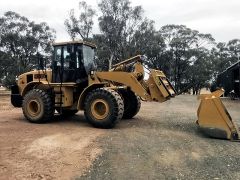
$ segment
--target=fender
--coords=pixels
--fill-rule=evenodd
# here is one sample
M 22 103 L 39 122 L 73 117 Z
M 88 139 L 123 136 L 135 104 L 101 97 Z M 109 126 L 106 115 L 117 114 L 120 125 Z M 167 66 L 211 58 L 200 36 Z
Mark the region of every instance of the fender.
M 20 93 L 23 98 L 25 94 L 32 89 L 37 85 L 41 84 L 41 82 L 31 82 L 27 84 L 22 90 L 22 92 L 20 92 Z
M 48 81 L 39 81 L 41 82 L 37 81 L 33 81 L 29 83 L 23 88 L 22 92 L 19 93 L 22 95 L 23 98 L 25 94 L 32 89 L 37 86 L 39 86 L 38 89 L 40 89 L 45 90 L 50 88 L 47 82 Z
M 77 107 L 78 110 L 83 110 L 84 106 L 84 102 L 86 95 L 87 97 L 88 92 L 92 91 L 94 89 L 104 87 L 106 83 L 96 83 L 98 84 L 93 84 L 84 89 L 80 96 L 79 97 Z

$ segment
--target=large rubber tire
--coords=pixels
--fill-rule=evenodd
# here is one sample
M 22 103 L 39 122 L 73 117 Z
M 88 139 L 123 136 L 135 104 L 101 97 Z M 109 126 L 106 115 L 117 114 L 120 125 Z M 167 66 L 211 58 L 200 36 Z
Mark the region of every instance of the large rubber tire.
M 103 88 L 99 88 L 90 92 L 87 96 L 85 100 L 84 107 L 84 112 L 85 116 L 89 123 L 98 128 L 113 128 L 117 122 L 118 121 L 122 118 L 124 109 L 124 105 L 123 100 L 119 94 L 115 91 L 110 89 Z
M 64 109 L 62 109 L 62 116 L 66 117 L 70 117 L 75 115 L 78 111 L 78 110 Z M 60 108 L 56 108 L 56 110 L 60 115 Z
M 22 107 L 23 113 L 27 120 L 33 123 L 43 123 L 50 120 L 54 115 L 54 102 L 53 104 L 51 95 L 44 91 L 39 89 L 34 89 L 30 91 L 24 96 L 23 102 L 23 106 Z
M 119 89 L 119 92 L 122 97 L 124 101 L 124 108 L 123 119 L 130 119 L 134 117 L 139 111 L 141 106 L 141 101 L 139 97 L 135 95 L 135 93 L 130 90 L 123 89 Z

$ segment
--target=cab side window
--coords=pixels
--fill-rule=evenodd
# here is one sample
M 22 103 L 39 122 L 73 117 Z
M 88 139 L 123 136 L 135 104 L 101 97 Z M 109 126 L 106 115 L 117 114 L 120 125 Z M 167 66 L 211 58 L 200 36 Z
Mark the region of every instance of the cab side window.
M 61 47 L 55 47 L 55 54 L 54 52 L 55 55 L 54 60 L 55 62 L 53 63 L 56 63 L 56 66 L 61 66 Z
M 83 69 L 84 68 L 83 63 L 82 48 L 82 46 L 77 46 L 76 55 L 77 59 L 76 57 L 77 63 L 77 68 L 82 68 Z
M 64 46 L 63 49 L 63 54 L 64 64 L 64 68 L 69 69 L 75 69 L 76 64 L 75 61 L 74 46 L 70 45 L 66 45 L 68 46 Z
M 68 51 L 67 46 L 64 46 L 63 49 L 63 54 L 64 68 L 69 68 L 70 63 L 71 59 L 70 54 Z

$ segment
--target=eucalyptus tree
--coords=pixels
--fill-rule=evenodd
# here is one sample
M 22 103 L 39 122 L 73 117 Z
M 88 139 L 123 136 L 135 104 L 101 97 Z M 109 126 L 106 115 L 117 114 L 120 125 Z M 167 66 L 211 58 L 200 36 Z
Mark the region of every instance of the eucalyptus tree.
M 8 64 L 8 68 L 4 70 L 9 72 L 9 79 L 21 73 L 28 71 L 36 65 L 36 56 L 37 52 L 41 52 L 45 57 L 51 56 L 51 50 L 52 52 L 51 43 L 55 38 L 55 31 L 48 26 L 45 22 L 40 23 L 36 23 L 17 13 L 16 12 L 8 11 L 0 18 L 0 50 L 5 54 L 2 54 L 0 64 Z M 10 74 L 9 69 L 13 69 Z
M 134 35 L 139 26 L 143 21 L 143 10 L 141 6 L 131 6 L 130 0 L 102 0 L 99 4 L 100 13 L 99 22 L 99 26 L 103 39 L 105 45 L 106 45 L 109 56 L 108 55 L 109 61 L 109 66 L 110 68 L 112 63 L 116 63 L 123 59 L 128 58 L 131 54 L 131 47 L 132 49 L 131 42 L 133 41 Z
M 77 11 L 78 16 L 76 18 L 76 10 L 72 9 L 70 11 L 69 16 L 65 21 L 64 23 L 67 31 L 72 40 L 76 39 L 77 38 L 84 40 L 85 40 L 89 39 L 92 32 L 93 25 L 94 23 L 93 19 L 96 14 L 96 11 L 89 5 L 84 1 L 80 1 L 79 4 L 79 8 Z
M 189 69 L 196 61 L 199 57 L 197 55 L 203 48 L 206 52 L 214 46 L 215 42 L 214 38 L 209 34 L 203 34 L 195 30 L 193 30 L 183 25 L 166 25 L 161 28 L 159 32 L 164 39 L 166 46 L 166 52 L 170 69 L 169 73 L 171 80 L 175 83 L 175 87 L 177 91 L 181 91 L 181 84 L 187 83 L 188 79 L 184 76 L 189 73 Z M 204 59 L 201 60 L 204 61 Z

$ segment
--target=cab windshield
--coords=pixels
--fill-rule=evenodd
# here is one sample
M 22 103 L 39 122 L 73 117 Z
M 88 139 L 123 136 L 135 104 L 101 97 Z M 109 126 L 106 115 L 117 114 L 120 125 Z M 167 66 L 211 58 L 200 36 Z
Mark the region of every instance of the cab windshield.
M 93 48 L 89 46 L 83 45 L 83 60 L 85 68 L 87 73 L 91 72 L 90 71 L 95 69 L 95 66 L 94 62 L 95 52 L 94 48 Z

